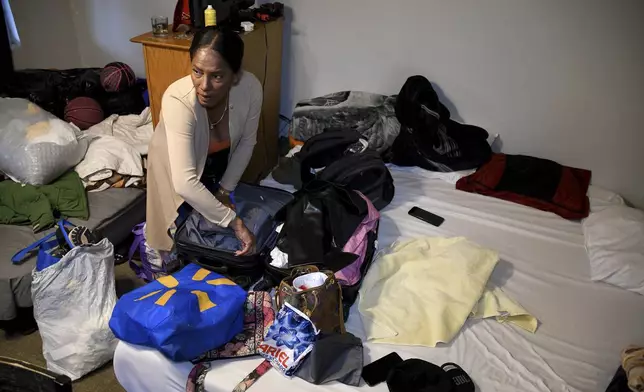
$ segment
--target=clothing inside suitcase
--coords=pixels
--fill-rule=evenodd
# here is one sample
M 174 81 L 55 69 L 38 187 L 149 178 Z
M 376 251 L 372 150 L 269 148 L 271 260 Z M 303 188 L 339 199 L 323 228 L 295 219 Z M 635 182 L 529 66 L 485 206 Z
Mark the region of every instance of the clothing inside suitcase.
M 277 238 L 276 228 L 278 224 L 274 218 L 281 209 L 293 199 L 292 194 L 283 190 L 242 183 L 235 189 L 234 196 L 237 216 L 242 219 L 245 225 L 256 237 L 256 255 L 267 249 L 271 250 Z M 217 253 L 221 252 L 231 254 L 242 248 L 232 229 L 221 227 L 207 220 L 196 211 L 193 211 L 177 232 L 175 238 L 179 252 L 187 247 L 196 246 Z

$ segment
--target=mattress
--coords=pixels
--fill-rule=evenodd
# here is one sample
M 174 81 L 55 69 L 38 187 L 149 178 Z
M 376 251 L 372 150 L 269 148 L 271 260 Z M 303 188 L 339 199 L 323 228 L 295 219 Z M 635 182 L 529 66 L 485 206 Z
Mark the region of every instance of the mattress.
M 617 368 L 621 349 L 632 343 L 644 344 L 644 297 L 606 284 L 590 282 L 589 267 L 580 223 L 565 220 L 553 214 L 497 199 L 454 190 L 454 175 L 433 173 L 421 170 L 391 167 L 397 193 L 392 203 L 382 213 L 379 237 L 380 249 L 396 241 L 424 236 L 464 236 L 482 245 L 499 251 L 501 259 L 490 280 L 540 320 L 540 325 L 535 335 L 493 320 L 468 320 L 454 341 L 434 348 L 384 345 L 365 342 L 365 364 L 394 351 L 404 358 L 420 358 L 439 365 L 448 362 L 458 363 L 471 375 L 479 391 L 603 391 Z M 191 363 L 172 363 L 155 350 L 120 342 L 115 353 L 114 370 L 119 381 L 127 391 L 184 391 Z M 262 361 L 259 357 L 245 359 L 214 361 L 205 381 L 208 392 L 229 391 Z M 282 391 L 287 389 L 301 391 L 342 391 L 355 389 L 338 383 L 316 386 L 296 378 L 289 380 L 272 369 L 251 387 L 260 391 Z M 406 213 L 415 205 L 446 218 L 444 224 L 438 229 L 410 216 Z M 364 338 L 361 319 L 355 304 L 346 327 L 349 331 Z M 387 391 L 385 383 L 372 388 L 362 384 L 358 390 Z M 268 179 L 266 185 L 280 186 Z

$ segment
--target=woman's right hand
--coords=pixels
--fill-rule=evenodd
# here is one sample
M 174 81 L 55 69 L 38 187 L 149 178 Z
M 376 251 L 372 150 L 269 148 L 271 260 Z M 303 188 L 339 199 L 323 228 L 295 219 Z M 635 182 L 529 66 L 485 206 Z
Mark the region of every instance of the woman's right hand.
M 231 222 L 229 226 L 234 230 L 235 235 L 242 245 L 242 249 L 235 252 L 235 256 L 241 256 L 249 254 L 254 252 L 255 248 L 255 237 L 251 231 L 245 226 L 243 222 L 239 217 L 235 217 Z

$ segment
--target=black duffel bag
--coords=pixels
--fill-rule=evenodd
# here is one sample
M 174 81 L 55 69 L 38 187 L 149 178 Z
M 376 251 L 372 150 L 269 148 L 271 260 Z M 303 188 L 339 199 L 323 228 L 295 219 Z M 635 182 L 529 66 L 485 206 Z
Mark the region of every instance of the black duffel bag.
M 298 155 L 300 163 L 302 184 L 305 184 L 315 179 L 344 186 L 348 189 L 359 191 L 368 198 L 378 210 L 382 210 L 392 201 L 395 191 L 393 179 L 379 153 L 368 147 L 368 142 L 355 130 L 338 130 L 336 131 L 327 131 L 311 138 L 305 143 Z

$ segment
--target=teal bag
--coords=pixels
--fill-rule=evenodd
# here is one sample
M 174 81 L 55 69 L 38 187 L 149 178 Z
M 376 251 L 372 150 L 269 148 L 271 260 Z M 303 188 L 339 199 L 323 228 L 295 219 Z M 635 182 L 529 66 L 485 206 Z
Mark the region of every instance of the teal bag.
M 109 325 L 114 334 L 118 339 L 134 344 L 155 348 L 173 361 L 189 361 L 208 351 L 222 346 L 243 330 L 244 312 L 243 307 L 247 294 L 243 289 L 229 279 L 190 263 L 176 274 L 162 277 L 121 297 L 114 308 Z

